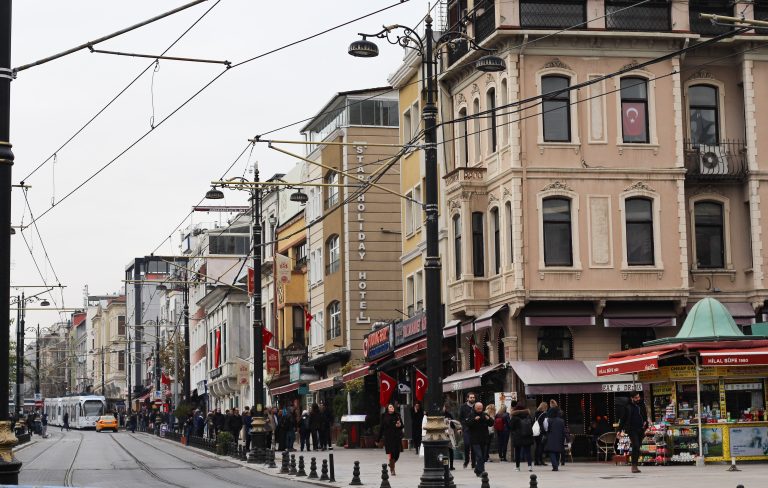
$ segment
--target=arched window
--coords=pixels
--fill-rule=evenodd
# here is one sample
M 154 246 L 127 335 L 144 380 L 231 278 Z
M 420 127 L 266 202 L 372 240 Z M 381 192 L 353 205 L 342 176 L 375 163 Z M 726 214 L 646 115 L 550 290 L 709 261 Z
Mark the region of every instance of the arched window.
M 694 204 L 695 233 L 696 237 L 696 256 L 698 268 L 725 268 L 724 212 L 722 203 L 711 201 L 701 201 Z
M 473 110 L 474 122 L 472 130 L 473 132 L 473 136 L 474 152 L 475 162 L 480 161 L 481 157 L 481 127 L 479 115 L 480 110 L 480 106 L 479 99 L 475 99 L 473 103 Z
M 508 142 L 509 138 L 509 122 L 508 108 L 509 100 L 507 80 L 503 79 L 501 82 L 501 114 L 500 118 L 501 130 L 499 131 L 500 135 L 500 141 L 502 146 Z
M 543 200 L 543 229 L 544 261 L 546 266 L 573 266 L 572 243 L 571 214 L 571 201 L 567 198 L 554 197 Z
M 654 259 L 653 212 L 653 203 L 651 199 L 638 197 L 640 198 L 629 198 L 625 200 L 625 211 L 627 258 L 627 265 L 654 265 Z
M 568 327 L 556 326 L 554 327 L 540 327 L 538 334 L 538 360 L 560 360 L 573 358 L 572 335 Z
M 328 261 L 326 269 L 326 275 L 332 274 L 338 271 L 340 267 L 340 260 L 339 235 L 333 235 L 327 240 L 326 247 L 326 254 L 328 257 Z
M 506 360 L 504 341 L 505 335 L 503 328 L 499 328 L 497 335 L 497 351 L 498 363 L 504 363 Z
M 469 154 L 468 127 L 467 114 L 467 110 L 465 106 L 459 110 L 458 116 L 459 120 L 458 127 L 458 134 L 456 135 L 458 142 L 458 152 L 457 157 L 458 167 L 464 167 L 468 166 Z
M 457 280 L 461 279 L 462 271 L 462 244 L 461 219 L 459 215 L 455 215 L 453 218 L 454 249 L 454 265 L 455 279 Z
M 487 366 L 490 365 L 490 344 L 489 335 L 487 331 L 482 340 L 481 346 L 482 352 L 484 357 L 483 366 Z
M 496 95 L 495 88 L 490 88 L 486 94 L 486 110 L 488 113 L 487 117 L 489 122 L 488 125 L 488 150 L 489 154 L 496 152 L 498 140 L 497 133 L 496 102 Z
M 508 241 L 508 257 L 509 263 L 514 263 L 514 243 L 513 224 L 513 220 L 512 207 L 511 202 L 506 202 L 505 207 L 505 212 L 506 216 L 505 219 L 507 227 Z
M 484 254 L 484 233 L 483 212 L 473 212 L 471 224 L 472 226 L 473 263 L 473 268 L 474 276 L 479 277 L 484 276 L 485 267 Z
M 543 99 L 542 107 L 543 127 L 543 140 L 546 142 L 571 142 L 570 104 L 570 92 L 568 89 L 570 85 L 570 78 L 563 76 L 544 76 L 541 80 Z
M 499 210 L 497 207 L 490 210 L 491 218 L 493 246 L 494 260 L 494 274 L 500 274 L 501 260 L 500 235 L 500 229 Z
M 341 336 L 341 327 L 340 304 L 338 301 L 332 301 L 327 308 L 328 326 L 326 330 L 326 340 L 331 340 Z
M 642 347 L 644 342 L 654 340 L 656 339 L 656 334 L 654 329 L 649 327 L 630 327 L 621 329 L 621 351 Z
M 621 79 L 620 84 L 622 119 L 622 131 L 624 143 L 649 143 L 648 117 L 648 99 L 647 80 L 639 77 L 627 77 Z
M 691 142 L 694 146 L 703 145 L 718 145 L 720 131 L 719 124 L 718 88 L 710 85 L 696 85 L 688 87 L 688 96 L 690 123 L 690 132 Z

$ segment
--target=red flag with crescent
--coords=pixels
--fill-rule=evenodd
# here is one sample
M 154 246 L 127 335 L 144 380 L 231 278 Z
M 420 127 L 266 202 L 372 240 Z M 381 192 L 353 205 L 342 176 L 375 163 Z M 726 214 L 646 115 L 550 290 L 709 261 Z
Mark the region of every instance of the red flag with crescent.
M 305 317 L 305 329 L 307 333 L 311 330 L 311 323 L 313 319 L 313 317 L 305 307 L 304 311 Z
M 645 136 L 646 126 L 646 111 L 645 104 L 640 102 L 622 102 L 622 118 L 623 132 L 624 136 L 642 137 Z
M 428 380 L 426 375 L 416 368 L 415 371 L 415 385 L 414 392 L 416 400 L 422 402 L 427 389 L 428 385 Z
M 379 387 L 380 397 L 380 406 L 384 407 L 388 404 L 392 395 L 397 384 L 394 378 L 380 371 L 379 376 Z
M 475 345 L 474 348 L 474 368 L 475 372 L 479 372 L 483 365 L 485 361 L 485 357 L 479 347 Z
M 220 366 L 221 348 L 221 330 L 217 329 L 215 332 L 215 340 L 214 363 L 214 367 L 217 368 Z
M 268 346 L 271 341 L 273 337 L 273 333 L 270 331 L 265 327 L 263 327 L 262 330 L 262 349 L 264 349 Z

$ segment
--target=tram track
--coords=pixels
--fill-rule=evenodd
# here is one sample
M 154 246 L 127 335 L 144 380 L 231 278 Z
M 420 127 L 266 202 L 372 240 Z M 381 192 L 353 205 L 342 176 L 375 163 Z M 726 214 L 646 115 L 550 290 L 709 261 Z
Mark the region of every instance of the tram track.
M 110 436 L 110 439 L 114 442 L 126 453 L 131 457 L 141 470 L 145 472 L 153 478 L 163 483 L 180 488 L 187 488 L 187 485 L 176 483 L 165 478 L 156 473 L 148 466 L 140 460 L 128 449 L 121 443 L 116 439 L 116 436 Z
M 24 465 L 31 465 L 39 458 L 49 450 L 58 444 L 64 437 L 63 435 L 53 442 L 47 447 L 43 449 L 38 453 L 30 459 L 24 462 Z M 21 446 L 24 450 L 38 444 L 36 444 Z M 17 452 L 23 449 L 16 449 Z
M 80 437 L 77 448 L 75 451 L 72 461 L 69 466 L 65 474 L 64 482 L 64 486 L 76 486 L 73 484 L 74 466 L 83 443 L 84 437 L 84 433 L 79 433 Z

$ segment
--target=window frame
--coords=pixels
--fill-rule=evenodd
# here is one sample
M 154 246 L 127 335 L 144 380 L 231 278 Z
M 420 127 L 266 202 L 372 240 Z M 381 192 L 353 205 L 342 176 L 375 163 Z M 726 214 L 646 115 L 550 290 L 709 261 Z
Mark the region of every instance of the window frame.
M 404 219 L 405 235 L 406 237 L 410 236 L 414 233 L 413 214 L 413 192 L 412 190 L 405 193 L 404 206 Z
M 498 206 L 494 206 L 489 210 L 490 222 L 489 229 L 490 237 L 488 240 L 492 248 L 493 261 L 492 266 L 493 275 L 499 275 L 502 268 L 501 247 L 500 211 Z
M 543 232 L 543 239 L 542 243 L 544 256 L 543 259 L 545 267 L 564 267 L 571 268 L 574 264 L 573 213 L 573 203 L 571 198 L 554 195 L 542 199 L 542 217 L 541 217 Z M 548 223 L 553 225 L 555 224 L 560 225 L 567 224 L 568 229 L 569 241 L 570 258 L 567 263 L 563 261 L 550 264 L 548 263 L 547 250 L 548 233 L 547 231 Z M 544 211 L 547 202 L 555 202 L 553 201 L 567 202 L 569 215 L 567 220 L 547 220 L 547 215 Z
M 616 127 L 621 127 L 621 144 L 649 144 L 652 142 L 651 131 L 651 115 L 650 111 L 651 107 L 650 100 L 651 83 L 647 77 L 636 74 L 628 74 L 621 77 L 617 80 L 619 102 L 618 106 L 620 114 L 620 120 L 621 124 Z M 623 115 L 624 109 L 624 103 L 640 103 L 644 105 L 645 117 L 645 140 L 639 141 L 628 141 L 624 133 Z M 641 80 L 645 82 L 645 99 L 640 98 L 624 97 L 622 83 L 626 80 L 634 80 L 639 81 Z
M 326 241 L 326 245 L 328 260 L 325 271 L 326 276 L 336 273 L 340 270 L 340 239 L 338 234 L 333 234 Z M 335 242 L 335 246 L 331 245 Z
M 325 192 L 325 199 L 324 204 L 326 210 L 332 209 L 339 204 L 340 196 L 339 186 L 327 186 Z M 339 185 L 339 173 L 335 170 L 329 170 L 324 177 L 324 182 L 328 185 Z
M 473 113 L 472 117 L 474 122 L 472 128 L 473 132 L 472 137 L 474 149 L 473 149 L 474 163 L 479 163 L 482 159 L 481 132 L 482 132 L 480 115 L 479 117 L 480 110 L 480 101 L 478 97 L 473 98 Z
M 717 145 L 728 138 L 727 134 L 726 113 L 725 106 L 726 88 L 724 83 L 716 79 L 710 78 L 693 78 L 685 82 L 684 87 L 684 102 L 686 134 L 689 141 L 694 144 L 690 126 L 691 114 L 691 108 L 689 92 L 691 87 L 700 86 L 708 86 L 716 89 L 717 97 L 717 122 L 718 126 L 717 131 Z
M 541 113 L 541 136 L 543 143 L 568 144 L 573 143 L 573 130 L 574 126 L 571 115 L 572 104 L 571 99 L 572 90 L 568 90 L 572 85 L 571 77 L 561 74 L 549 74 L 541 76 L 539 93 L 542 97 Z M 565 103 L 566 112 L 565 117 L 567 128 L 567 139 L 547 139 L 546 114 L 561 109 L 547 109 L 547 102 L 552 103 Z M 546 79 L 562 79 L 567 82 L 566 89 L 554 95 L 549 96 L 545 96 L 543 85 Z
M 508 226 L 508 230 L 507 234 L 508 238 L 508 245 L 506 246 L 508 251 L 508 260 L 507 260 L 510 265 L 513 265 L 515 261 L 514 252 L 515 248 L 514 241 L 514 221 L 513 206 L 511 201 L 506 201 L 504 207 L 505 208 L 506 220 Z
M 691 239 L 693 262 L 693 268 L 699 270 L 729 270 L 733 268 L 730 253 L 730 230 L 729 223 L 730 211 L 727 205 L 727 201 L 720 198 L 704 197 L 693 200 L 691 204 L 691 219 L 693 231 L 693 238 Z M 721 232 L 722 262 L 722 266 L 701 266 L 699 261 L 698 250 L 698 231 L 699 225 L 696 221 L 696 206 L 700 204 L 718 204 L 722 210 L 721 215 L 722 222 L 720 226 Z
M 329 321 L 326 330 L 326 341 L 332 340 L 341 337 L 341 312 L 340 301 L 335 300 L 328 304 L 327 311 Z
M 499 148 L 499 143 L 497 117 L 497 95 L 495 86 L 491 85 L 487 89 L 485 94 L 488 125 L 486 129 L 488 131 L 487 138 L 487 155 L 489 156 L 497 152 Z
M 654 200 L 643 196 L 632 196 L 624 199 L 624 221 L 626 240 L 626 244 L 625 249 L 627 265 L 632 267 L 637 266 L 655 266 L 655 253 L 656 245 L 654 235 L 655 220 L 654 217 Z M 639 262 L 631 262 L 629 254 L 629 237 L 637 232 L 635 227 L 646 227 L 647 236 L 650 240 L 650 262 L 645 261 Z M 633 217 L 631 221 L 629 213 L 626 209 L 628 203 L 636 201 L 648 203 L 647 215 L 642 218 Z M 636 230 L 630 231 L 630 224 Z
M 457 213 L 452 218 L 453 245 L 454 261 L 454 279 L 457 281 L 461 279 L 463 274 L 462 245 L 462 220 L 461 215 Z
M 485 222 L 484 213 L 476 211 L 471 213 L 472 256 L 473 270 L 474 277 L 485 277 L 485 269 L 486 265 L 485 256 Z
M 546 327 L 539 327 L 537 334 L 537 360 L 571 360 L 574 356 L 574 345 L 573 334 L 569 327 L 563 326 L 550 326 Z M 564 354 L 559 357 L 549 354 L 542 356 L 542 347 L 544 340 L 553 345 L 557 340 L 562 341 L 559 345 Z M 562 334 L 562 337 L 541 337 L 554 331 L 567 332 L 567 334 Z M 570 354 L 565 354 L 566 350 Z M 555 348 L 557 351 L 557 344 Z
M 457 155 L 455 168 L 466 167 L 469 165 L 469 127 L 468 110 L 466 105 L 462 105 L 457 112 L 457 117 L 459 120 L 457 127 L 458 134 L 456 135 L 457 143 L 456 152 L 457 150 Z

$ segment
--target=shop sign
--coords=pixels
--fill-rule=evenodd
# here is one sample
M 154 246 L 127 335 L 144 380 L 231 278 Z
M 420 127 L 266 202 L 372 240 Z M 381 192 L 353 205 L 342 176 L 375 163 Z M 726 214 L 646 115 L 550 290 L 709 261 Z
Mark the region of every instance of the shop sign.
M 294 342 L 288 345 L 283 351 L 283 355 L 286 361 L 290 365 L 297 364 L 303 361 L 306 355 L 307 351 L 306 347 L 299 343 Z
M 673 383 L 667 383 L 665 384 L 656 384 L 652 386 L 653 394 L 659 396 L 667 395 L 671 395 L 673 390 Z
M 250 370 L 250 365 L 246 362 L 239 362 L 238 366 L 237 377 L 237 385 L 244 386 L 249 384 Z
M 724 377 L 750 377 L 754 378 L 768 375 L 768 367 L 762 366 L 751 366 L 743 367 L 734 366 L 730 367 L 718 367 L 714 368 L 717 376 Z M 707 368 L 706 371 L 711 368 Z
M 279 353 L 278 349 L 267 346 L 266 349 L 266 355 L 267 373 L 273 375 L 279 375 L 280 371 Z
M 291 364 L 289 367 L 289 381 L 292 382 L 299 381 L 301 374 L 301 367 L 300 363 L 294 363 L 296 364 Z
M 725 384 L 725 391 L 743 391 L 758 390 L 762 390 L 762 383 L 740 383 L 738 384 Z
M 308 385 L 300 385 L 297 393 L 299 395 L 307 395 L 309 394 L 309 390 Z
M 388 324 L 365 335 L 363 341 L 363 349 L 366 359 L 369 360 L 375 359 L 389 353 L 393 350 L 392 337 L 392 328 L 391 324 Z
M 512 411 L 512 401 L 518 401 L 517 392 L 495 392 L 494 395 L 495 405 L 499 405 L 504 404 L 506 405 L 508 411 Z
M 643 387 L 642 383 L 611 383 L 607 384 L 601 384 L 601 391 L 606 393 L 613 392 L 624 392 L 643 391 Z
M 426 315 L 422 312 L 413 317 L 407 319 L 395 324 L 395 346 L 399 346 L 401 345 L 422 337 L 426 335 Z
M 213 379 L 220 377 L 222 374 L 222 366 L 212 369 L 209 375 L 210 378 Z
M 366 208 L 365 193 L 361 192 L 357 198 L 356 219 L 358 224 L 357 233 L 357 239 L 358 241 L 357 250 L 360 262 L 364 262 L 367 251 L 366 246 L 365 215 Z M 367 297 L 367 273 L 364 271 L 359 271 L 357 284 L 358 292 L 358 313 L 355 319 L 357 324 L 370 324 L 372 319 L 368 316 Z M 366 177 L 366 165 L 364 162 L 364 156 L 365 146 L 360 145 L 354 147 L 357 165 L 356 172 L 359 178 L 363 181 Z M 354 236 L 354 230 L 350 233 Z
M 768 446 L 768 427 L 764 426 L 751 426 L 742 428 L 730 428 L 729 436 L 731 457 L 765 456 L 764 446 Z
M 695 366 L 691 365 L 681 365 L 679 366 L 669 366 L 669 377 L 673 379 L 690 378 L 696 378 L 696 373 Z

